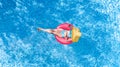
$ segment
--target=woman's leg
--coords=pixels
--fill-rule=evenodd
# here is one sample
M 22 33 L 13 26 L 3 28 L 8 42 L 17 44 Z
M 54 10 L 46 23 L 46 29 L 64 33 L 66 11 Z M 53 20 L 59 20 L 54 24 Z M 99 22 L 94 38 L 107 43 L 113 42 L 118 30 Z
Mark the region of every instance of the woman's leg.
M 38 28 L 38 31 L 43 30 L 41 31 L 47 32 L 52 34 L 53 33 L 53 29 L 48 29 Z
M 38 31 L 42 30 L 43 31 L 47 32 L 51 34 L 57 35 L 61 37 L 60 31 L 62 30 L 54 29 L 48 29 L 38 28 Z

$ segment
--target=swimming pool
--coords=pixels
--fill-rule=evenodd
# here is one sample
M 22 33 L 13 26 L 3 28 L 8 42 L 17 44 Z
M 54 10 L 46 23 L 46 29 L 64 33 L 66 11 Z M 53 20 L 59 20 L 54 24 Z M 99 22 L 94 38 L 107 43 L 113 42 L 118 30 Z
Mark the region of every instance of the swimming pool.
M 0 67 L 120 67 L 120 63 L 119 65 L 120 59 L 120 7 L 120 0 L 100 0 L 102 1 L 96 0 L 53 0 L 55 1 L 47 0 L 0 0 Z M 65 22 L 67 22 L 72 24 L 80 29 L 82 33 L 82 37 L 80 38 L 79 42 L 66 46 L 59 43 L 58 43 L 53 35 L 43 32 L 39 32 L 35 29 L 38 27 L 46 28 L 50 28 L 54 29 L 55 28 L 60 24 Z

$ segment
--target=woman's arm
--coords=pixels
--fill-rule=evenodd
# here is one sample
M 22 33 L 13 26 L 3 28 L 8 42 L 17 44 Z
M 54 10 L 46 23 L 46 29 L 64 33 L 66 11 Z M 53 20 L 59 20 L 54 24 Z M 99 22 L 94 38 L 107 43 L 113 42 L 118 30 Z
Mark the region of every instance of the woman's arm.
M 64 29 L 64 30 L 68 30 L 68 31 L 72 29 L 73 25 L 68 23 L 62 23 L 64 24 L 60 24 L 57 28 Z

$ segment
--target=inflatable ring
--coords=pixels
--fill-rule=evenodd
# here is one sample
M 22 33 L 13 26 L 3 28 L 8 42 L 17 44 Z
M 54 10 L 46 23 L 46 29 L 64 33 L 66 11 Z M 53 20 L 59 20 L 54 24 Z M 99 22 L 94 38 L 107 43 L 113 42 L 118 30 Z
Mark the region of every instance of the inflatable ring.
M 64 45 L 70 44 L 74 42 L 78 42 L 79 38 L 80 38 L 81 34 L 79 29 L 75 27 L 72 26 L 74 25 L 67 23 L 62 23 L 64 24 L 60 24 L 57 28 L 58 29 L 68 30 L 68 31 L 72 30 L 72 37 L 70 38 L 72 38 L 69 42 L 68 39 L 64 37 L 60 37 L 56 35 L 55 36 L 56 40 L 62 44 L 66 44 Z
M 66 44 L 65 45 L 73 43 L 72 42 L 72 40 L 68 41 L 67 38 L 63 37 L 58 37 L 60 36 L 55 35 L 56 40 L 62 44 Z M 68 30 L 69 31 L 73 29 L 71 27 L 74 25 L 67 23 L 62 23 L 64 24 L 60 24 L 57 28 L 58 29 Z

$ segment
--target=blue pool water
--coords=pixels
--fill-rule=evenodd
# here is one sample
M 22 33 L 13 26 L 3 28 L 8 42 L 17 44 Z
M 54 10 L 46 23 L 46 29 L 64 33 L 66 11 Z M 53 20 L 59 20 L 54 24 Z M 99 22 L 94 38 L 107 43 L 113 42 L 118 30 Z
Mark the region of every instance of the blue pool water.
M 120 0 L 0 0 L 0 67 L 120 67 Z M 67 22 L 72 24 L 80 29 L 82 33 L 82 37 L 80 38 L 79 42 L 66 46 L 59 43 L 58 43 L 53 35 L 43 32 L 39 32 L 35 29 L 38 27 L 55 29 L 59 24 L 66 22 Z

